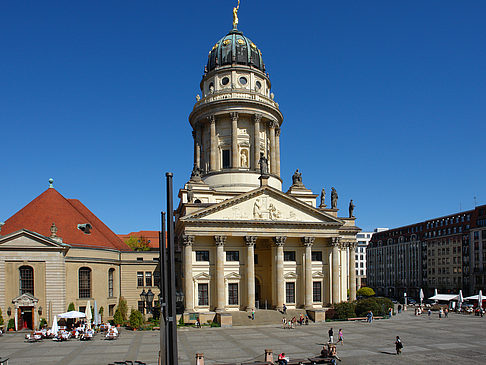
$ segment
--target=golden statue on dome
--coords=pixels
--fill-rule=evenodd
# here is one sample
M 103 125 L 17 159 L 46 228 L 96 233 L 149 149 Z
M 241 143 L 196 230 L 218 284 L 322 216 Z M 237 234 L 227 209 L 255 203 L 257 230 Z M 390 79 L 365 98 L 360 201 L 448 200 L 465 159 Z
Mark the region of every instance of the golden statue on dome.
M 240 2 L 240 0 L 238 0 L 238 2 L 237 7 L 233 8 L 233 29 L 237 29 L 238 21 L 238 13 Z

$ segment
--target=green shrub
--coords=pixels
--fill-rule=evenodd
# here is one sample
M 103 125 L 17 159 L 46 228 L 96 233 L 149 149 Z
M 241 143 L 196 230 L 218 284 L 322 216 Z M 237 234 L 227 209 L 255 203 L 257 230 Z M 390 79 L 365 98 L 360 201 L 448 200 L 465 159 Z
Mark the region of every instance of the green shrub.
M 75 305 L 72 301 L 68 306 L 68 310 L 66 311 L 74 311 L 75 309 Z
M 114 315 L 113 321 L 115 325 L 122 325 L 124 322 L 122 315 L 119 309 L 120 308 L 117 308 Z
M 2 315 L 2 311 L 0 307 L 0 326 L 3 326 L 4 324 L 4 320 Z
M 128 309 L 127 302 L 124 297 L 120 297 L 117 309 L 119 310 L 123 320 L 123 322 L 126 322 L 127 320 Z
M 100 318 L 101 316 L 101 321 L 103 321 L 103 317 L 104 309 L 102 305 L 99 310 Z
M 349 318 L 356 317 L 356 315 L 355 308 L 357 306 L 353 303 L 347 302 L 343 302 L 335 305 L 334 308 L 336 313 L 335 318 L 341 319 L 345 319 Z
M 40 318 L 39 327 L 39 328 L 43 329 L 42 328 L 47 325 L 47 320 L 44 318 Z
M 184 324 L 184 315 L 182 314 L 178 322 L 178 325 L 183 326 L 184 326 L 185 322 Z
M 357 295 L 359 296 L 363 296 L 368 297 L 373 296 L 375 295 L 375 291 L 372 288 L 368 287 L 362 287 L 357 291 Z
M 368 299 L 363 299 L 358 301 L 356 305 L 356 309 L 355 310 L 358 317 L 362 317 L 366 316 L 369 311 L 372 311 L 375 316 L 379 314 L 381 310 L 381 306 L 377 303 L 376 298 L 366 298 Z
M 139 329 L 144 323 L 144 319 L 142 314 L 137 310 L 132 309 L 131 312 L 129 319 L 129 322 L 132 329 Z
M 7 330 L 10 329 L 15 329 L 15 322 L 14 318 L 10 318 L 8 323 Z
M 389 308 L 392 308 L 393 311 L 394 306 L 392 302 L 389 298 L 379 297 L 377 297 L 373 299 L 375 299 L 380 308 L 378 314 L 382 316 L 387 315 L 388 315 L 389 311 Z
M 210 327 L 221 327 L 220 323 L 212 321 L 210 324 Z

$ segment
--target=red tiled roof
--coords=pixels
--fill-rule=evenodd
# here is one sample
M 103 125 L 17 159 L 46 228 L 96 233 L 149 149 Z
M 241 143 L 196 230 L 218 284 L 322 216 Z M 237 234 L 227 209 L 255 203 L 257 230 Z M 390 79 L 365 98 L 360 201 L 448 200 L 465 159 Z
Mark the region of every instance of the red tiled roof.
M 151 242 L 149 242 L 149 247 L 152 248 L 159 248 L 159 231 L 139 231 L 137 232 L 131 232 L 127 234 L 118 234 L 118 237 L 124 241 L 124 242 L 131 237 L 133 237 L 137 238 L 142 236 Z
M 57 235 L 62 238 L 63 242 L 73 246 L 96 247 L 128 251 L 131 249 L 112 231 L 86 207 L 78 200 L 65 198 L 53 188 L 49 188 L 6 221 L 0 233 L 4 235 L 23 229 L 27 229 L 48 237 L 51 235 L 50 228 L 53 222 L 58 229 Z M 92 226 L 91 232 L 87 234 L 77 228 L 79 224 L 85 224 L 88 223 Z

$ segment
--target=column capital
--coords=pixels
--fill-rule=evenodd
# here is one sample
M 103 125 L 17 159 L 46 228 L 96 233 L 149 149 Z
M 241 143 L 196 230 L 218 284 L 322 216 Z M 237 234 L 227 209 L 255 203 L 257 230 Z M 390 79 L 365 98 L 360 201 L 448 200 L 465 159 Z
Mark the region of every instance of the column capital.
M 281 133 L 281 128 L 276 128 L 275 132 L 277 137 L 279 137 Z
M 274 129 L 278 127 L 278 123 L 274 121 L 269 121 L 268 124 L 270 128 Z
M 216 123 L 215 122 L 215 116 L 213 115 L 211 115 L 207 117 L 208 120 L 210 124 Z
M 283 247 L 286 241 L 287 237 L 285 236 L 278 236 L 273 238 L 275 245 L 279 247 Z
M 225 242 L 226 242 L 227 236 L 214 236 L 214 241 L 215 239 L 216 246 L 224 246 Z
M 341 237 L 332 237 L 331 240 L 331 246 L 335 247 L 336 246 L 341 246 Z
M 307 247 L 312 247 L 315 240 L 315 238 L 313 237 L 308 237 L 306 236 L 301 238 L 303 245 Z
M 231 112 L 230 115 L 232 120 L 235 121 L 233 120 L 238 120 L 239 116 L 238 112 Z
M 183 245 L 186 246 L 190 246 L 194 243 L 195 237 L 196 236 L 190 235 L 183 235 L 181 240 Z
M 255 122 L 261 122 L 262 118 L 262 114 L 256 113 L 258 114 L 254 114 L 254 118 Z
M 256 242 L 257 238 L 257 236 L 246 236 L 244 237 L 246 245 L 250 247 L 250 246 L 254 246 Z

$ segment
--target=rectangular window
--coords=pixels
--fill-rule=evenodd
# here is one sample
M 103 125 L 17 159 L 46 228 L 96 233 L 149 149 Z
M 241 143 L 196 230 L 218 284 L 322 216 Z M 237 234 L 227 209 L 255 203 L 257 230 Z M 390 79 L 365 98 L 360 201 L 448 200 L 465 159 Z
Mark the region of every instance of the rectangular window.
M 319 282 L 313 282 L 313 302 L 321 302 L 322 300 L 322 284 L 319 280 Z
M 79 312 L 84 313 L 85 313 L 86 309 L 86 306 L 80 306 L 79 308 Z
M 284 261 L 296 261 L 296 258 L 295 251 L 284 251 Z
M 114 314 L 115 304 L 110 304 L 108 310 L 109 308 L 109 313 L 108 313 L 111 318 Z
M 315 261 L 322 262 L 322 251 L 312 251 L 312 261 Z
M 230 162 L 230 150 L 223 150 L 222 153 L 222 163 L 223 169 L 229 168 L 231 167 Z
M 142 287 L 144 286 L 144 273 L 142 272 L 137 272 L 137 286 Z
M 198 285 L 198 305 L 201 306 L 207 306 L 209 305 L 208 290 L 208 285 L 206 282 L 205 284 L 201 283 L 199 284 Z
M 286 303 L 295 303 L 295 283 L 293 282 L 287 282 L 286 285 Z
M 238 262 L 239 260 L 239 251 L 226 251 L 226 261 L 234 261 Z
M 196 251 L 196 261 L 209 261 L 209 251 Z
M 152 273 L 150 272 L 145 272 L 146 285 L 147 287 L 151 287 L 152 285 Z
M 113 285 L 114 277 L 114 269 L 110 269 L 108 272 L 108 297 L 113 297 L 114 295 Z
M 144 301 L 138 301 L 138 311 L 143 314 L 144 314 L 144 305 L 145 305 Z
M 238 305 L 238 284 L 236 283 L 229 283 L 228 286 L 228 304 L 231 305 Z

